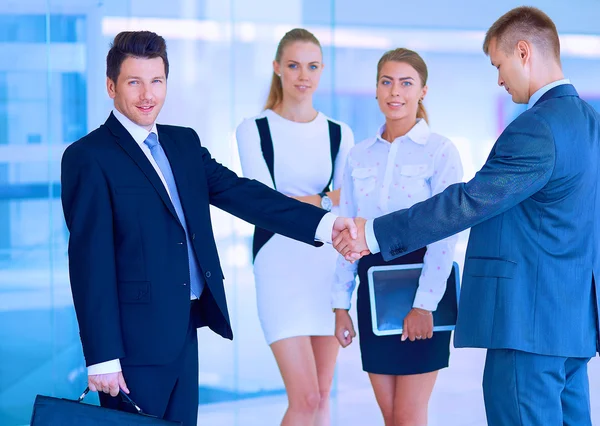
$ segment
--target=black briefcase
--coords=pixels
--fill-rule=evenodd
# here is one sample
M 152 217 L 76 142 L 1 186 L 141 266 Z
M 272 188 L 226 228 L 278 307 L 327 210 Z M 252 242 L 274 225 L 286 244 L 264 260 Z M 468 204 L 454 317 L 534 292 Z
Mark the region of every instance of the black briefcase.
M 73 400 L 37 395 L 34 405 L 31 422 L 31 426 L 105 426 L 109 425 L 128 426 L 181 426 L 183 423 L 163 420 L 145 413 L 122 391 L 121 396 L 135 408 L 138 414 L 125 412 L 88 404 L 82 402 L 89 391 L 88 387 L 77 400 Z

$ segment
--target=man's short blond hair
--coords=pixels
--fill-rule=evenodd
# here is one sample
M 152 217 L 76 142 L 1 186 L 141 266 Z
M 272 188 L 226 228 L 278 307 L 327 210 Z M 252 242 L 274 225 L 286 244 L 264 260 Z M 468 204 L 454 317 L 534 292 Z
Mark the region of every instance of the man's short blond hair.
M 532 7 L 523 6 L 512 9 L 497 20 L 487 31 L 483 45 L 483 50 L 486 55 L 489 55 L 489 49 L 491 41 L 495 39 L 497 48 L 508 54 L 512 54 L 518 42 L 522 40 L 530 42 L 540 49 L 546 54 L 551 54 L 558 60 L 560 60 L 560 43 L 558 33 L 554 23 L 542 10 Z

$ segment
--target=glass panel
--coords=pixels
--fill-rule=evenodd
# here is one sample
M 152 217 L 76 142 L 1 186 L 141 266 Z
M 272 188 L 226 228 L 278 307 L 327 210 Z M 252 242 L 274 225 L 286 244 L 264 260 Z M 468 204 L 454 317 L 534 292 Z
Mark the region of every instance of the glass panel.
M 85 17 L 69 15 L 47 15 L 43 7 L 35 13 L 19 13 L 18 9 L 9 14 L 0 14 L 0 41 L 11 58 L 10 62 L 2 61 L 0 75 L 0 222 L 0 339 L 8 344 L 0 345 L 0 418 L 3 425 L 23 424 L 29 421 L 33 401 L 37 393 L 69 395 L 79 392 L 85 387 L 86 378 L 66 271 L 66 235 L 59 202 L 59 161 L 65 136 L 72 140 L 86 132 L 86 104 L 80 102 L 74 116 L 68 117 L 67 104 L 85 95 L 85 84 L 73 84 L 82 69 L 69 70 L 70 62 L 49 68 L 49 55 L 60 53 L 66 57 L 75 52 Z

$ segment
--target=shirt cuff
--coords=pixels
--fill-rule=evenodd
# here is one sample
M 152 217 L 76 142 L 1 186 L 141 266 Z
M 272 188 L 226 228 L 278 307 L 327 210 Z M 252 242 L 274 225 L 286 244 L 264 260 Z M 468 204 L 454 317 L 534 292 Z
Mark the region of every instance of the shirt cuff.
M 417 290 L 413 304 L 413 308 L 418 308 L 433 312 L 437 309 L 438 304 L 440 300 L 440 296 L 437 294 L 424 292 Z
M 370 252 L 373 254 L 380 253 L 380 247 L 374 233 L 374 220 L 367 220 L 365 226 L 365 234 L 366 242 Z
M 331 244 L 332 242 L 332 238 L 334 223 L 337 218 L 335 214 L 328 212 L 323 217 L 319 223 L 316 232 L 315 236 L 315 240 Z
M 94 375 L 116 373 L 122 371 L 119 358 L 101 363 L 88 366 L 88 375 Z
M 351 306 L 351 293 L 345 292 L 336 292 L 332 294 L 331 301 L 331 307 L 334 309 L 344 309 L 349 310 Z

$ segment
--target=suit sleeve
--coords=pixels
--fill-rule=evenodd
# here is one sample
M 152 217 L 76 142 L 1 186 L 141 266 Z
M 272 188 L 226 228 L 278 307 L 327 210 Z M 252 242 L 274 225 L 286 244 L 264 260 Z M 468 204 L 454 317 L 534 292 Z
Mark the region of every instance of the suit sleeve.
M 111 199 L 106 179 L 98 162 L 80 145 L 72 145 L 64 153 L 61 166 L 62 202 L 66 223 L 70 233 L 68 250 L 70 281 L 85 359 L 88 366 L 125 357 L 121 332 L 116 277 Z
M 377 218 L 374 222 L 374 232 L 381 249 L 382 256 L 387 261 L 403 255 L 472 227 L 517 205 L 537 192 L 547 184 L 553 172 L 555 161 L 555 147 L 553 135 L 546 121 L 534 113 L 524 113 L 519 117 L 505 130 L 496 143 L 490 156 L 482 168 L 471 181 L 452 185 L 439 194 L 412 207 Z
M 311 205 L 297 201 L 274 190 L 255 180 L 239 177 L 233 172 L 213 159 L 207 149 L 200 145 L 203 166 L 205 170 L 211 204 L 231 214 L 257 226 L 302 242 L 317 246 L 323 244 L 314 241 L 317 228 L 326 211 Z M 197 134 L 190 129 L 196 140 L 200 143 Z

